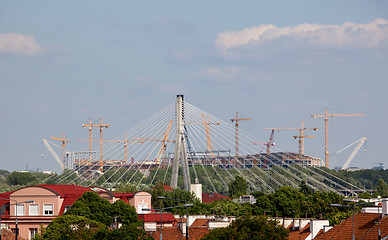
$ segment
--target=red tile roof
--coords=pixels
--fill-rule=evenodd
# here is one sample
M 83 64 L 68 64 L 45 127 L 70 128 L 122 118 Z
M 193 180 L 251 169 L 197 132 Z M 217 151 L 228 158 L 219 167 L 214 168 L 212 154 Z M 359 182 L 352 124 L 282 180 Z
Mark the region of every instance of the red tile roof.
M 288 228 L 289 230 L 289 235 L 288 240 L 295 240 L 306 239 L 310 234 L 310 223 L 308 223 L 300 232 L 298 227 L 293 230 L 292 227 L 293 224 L 290 225 L 292 226 Z
M 217 193 L 202 193 L 202 203 L 212 203 L 217 200 L 230 200 L 230 198 L 224 195 Z
M 386 217 L 380 219 L 380 226 L 381 238 L 387 237 L 388 235 L 388 215 L 384 216 Z M 371 239 L 378 239 L 378 231 L 379 227 L 377 222 L 367 233 L 362 239 L 364 240 Z
M 163 184 L 165 192 L 166 191 L 172 191 L 175 190 L 171 187 L 165 184 Z
M 85 187 L 74 185 L 57 185 L 41 184 L 43 185 L 38 185 L 35 187 L 42 187 L 50 190 L 57 194 L 61 197 L 64 198 L 64 197 L 77 196 L 82 196 L 84 192 L 89 191 L 91 191 L 92 187 Z
M 353 231 L 353 217 L 351 216 L 325 233 L 320 234 L 314 239 L 319 240 L 324 240 L 328 239 L 337 240 L 348 239 L 352 239 Z M 370 230 L 375 224 L 377 220 L 377 213 L 357 213 L 355 216 L 355 235 L 356 239 L 364 239 L 364 237 Z
M 139 220 L 144 220 L 144 222 L 153 222 L 160 223 L 161 221 L 161 214 L 159 213 L 152 213 L 150 214 L 139 214 L 138 217 Z M 177 221 L 172 213 L 163 213 L 163 215 L 162 219 L 163 223 L 172 223 L 177 222 Z
M 114 198 L 118 198 L 126 203 L 129 203 L 129 200 L 128 199 L 133 197 L 134 193 L 114 193 L 112 194 L 116 197 Z
M 204 236 L 209 233 L 209 229 L 207 228 L 199 228 L 193 227 L 195 228 L 189 227 L 189 240 L 195 240 L 200 239 Z
M 11 194 L 15 191 L 12 191 L 10 192 L 1 193 L 0 196 L 0 206 L 8 204 L 10 204 L 10 202 L 9 198 L 10 194 Z
M 162 235 L 163 239 L 172 240 L 185 240 L 185 239 L 181 231 L 178 227 L 163 227 L 162 231 Z M 160 240 L 160 228 L 157 229 L 157 230 L 151 233 L 151 236 L 156 240 Z
M 100 194 L 104 189 L 103 188 L 85 187 L 74 185 L 58 185 L 43 184 L 37 185 L 32 187 L 39 187 L 44 188 L 50 191 L 64 199 L 63 203 L 59 212 L 59 216 L 63 214 L 66 206 L 70 206 L 87 191 L 93 191 L 97 190 Z M 105 190 L 113 196 L 122 200 L 128 204 L 128 198 L 133 197 L 134 193 L 112 193 L 107 190 Z M 9 198 L 10 194 L 16 191 L 11 192 L 1 193 L 0 198 Z M 0 199 L 0 205 L 9 204 L 9 200 Z
M 63 214 L 66 206 L 72 206 L 75 201 L 82 196 L 85 192 L 90 191 L 91 191 L 92 187 L 85 187 L 74 185 L 52 185 L 45 184 L 41 185 L 37 185 L 36 187 L 41 187 L 52 191 L 59 196 L 64 199 L 63 204 L 62 202 L 61 208 L 59 212 L 59 216 Z
M 162 235 L 163 239 L 172 240 L 184 240 L 186 239 L 181 230 L 177 227 L 163 227 L 162 231 Z M 189 231 L 189 240 L 197 240 L 201 239 L 204 235 L 208 234 L 209 230 L 206 228 L 191 228 L 190 226 Z M 158 228 L 158 229 L 150 234 L 155 240 L 159 240 L 160 238 L 160 228 Z
M 209 220 L 207 219 L 196 219 L 191 225 L 190 227 L 207 227 L 207 224 Z

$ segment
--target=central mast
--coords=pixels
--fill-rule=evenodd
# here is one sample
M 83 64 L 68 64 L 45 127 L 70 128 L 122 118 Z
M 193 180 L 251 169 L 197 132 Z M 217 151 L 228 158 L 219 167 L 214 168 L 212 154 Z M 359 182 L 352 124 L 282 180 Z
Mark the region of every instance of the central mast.
M 184 188 L 186 191 L 190 191 L 191 182 L 190 177 L 188 162 L 187 155 L 187 145 L 185 140 L 184 109 L 183 95 L 177 95 L 176 108 L 176 126 L 177 132 L 174 152 L 173 167 L 172 171 L 171 186 L 173 188 L 177 188 L 179 168 L 180 163 L 181 163 L 183 171 L 184 184 Z

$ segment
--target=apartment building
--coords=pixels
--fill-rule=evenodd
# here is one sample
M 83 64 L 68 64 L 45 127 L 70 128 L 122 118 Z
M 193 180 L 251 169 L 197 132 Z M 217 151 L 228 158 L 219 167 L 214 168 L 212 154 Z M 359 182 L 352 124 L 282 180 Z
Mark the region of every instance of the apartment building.
M 2 208 L 3 212 L 1 216 L 1 228 L 10 229 L 15 232 L 17 221 L 19 232 L 19 236 L 27 240 L 32 238 L 38 231 L 41 225 L 46 227 L 52 220 L 61 215 L 69 209 L 75 201 L 87 191 L 93 191 L 98 193 L 102 198 L 107 200 L 112 203 L 120 199 L 136 208 L 137 213 L 142 213 L 142 208 L 149 208 L 151 205 L 151 194 L 146 192 L 126 193 L 115 193 L 109 190 L 99 187 L 83 187 L 75 185 L 38 185 L 22 188 L 15 191 L 0 194 L 0 206 L 6 206 Z

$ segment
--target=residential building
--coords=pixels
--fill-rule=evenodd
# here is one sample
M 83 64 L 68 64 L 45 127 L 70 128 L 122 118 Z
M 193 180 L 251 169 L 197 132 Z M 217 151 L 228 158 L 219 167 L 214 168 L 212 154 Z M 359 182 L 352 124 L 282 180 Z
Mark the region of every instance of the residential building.
M 99 187 L 84 187 L 73 185 L 38 185 L 36 186 L 25 187 L 15 191 L 0 194 L 0 206 L 6 205 L 5 212 L 2 216 L 2 228 L 10 229 L 15 232 L 16 218 L 18 223 L 19 235 L 26 240 L 31 239 L 38 231 L 41 225 L 46 226 L 54 219 L 68 210 L 78 198 L 82 196 L 87 191 L 93 191 L 98 193 L 102 198 L 107 200 L 112 203 L 120 199 L 136 208 L 137 213 L 142 213 L 142 208 L 149 208 L 151 205 L 151 194 L 146 192 L 126 193 L 115 193 L 109 190 Z M 18 203 L 16 207 L 16 202 Z

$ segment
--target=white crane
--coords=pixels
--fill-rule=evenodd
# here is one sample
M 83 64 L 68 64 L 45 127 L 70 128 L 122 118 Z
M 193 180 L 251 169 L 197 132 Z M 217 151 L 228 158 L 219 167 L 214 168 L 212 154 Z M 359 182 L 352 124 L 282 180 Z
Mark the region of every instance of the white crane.
M 62 168 L 63 170 L 65 169 L 65 165 L 64 164 L 52 148 L 49 144 L 47 140 L 46 139 L 42 139 L 43 143 L 45 144 L 47 148 L 59 164 Z
M 366 138 L 364 137 L 360 139 L 347 146 L 336 152 L 335 153 L 335 154 L 339 153 L 348 148 L 356 144 L 357 144 L 353 151 L 348 158 L 344 164 L 341 168 L 341 170 L 343 170 L 347 169 L 349 165 L 354 158 L 356 154 L 357 154 L 361 147 L 364 143 L 366 140 Z

